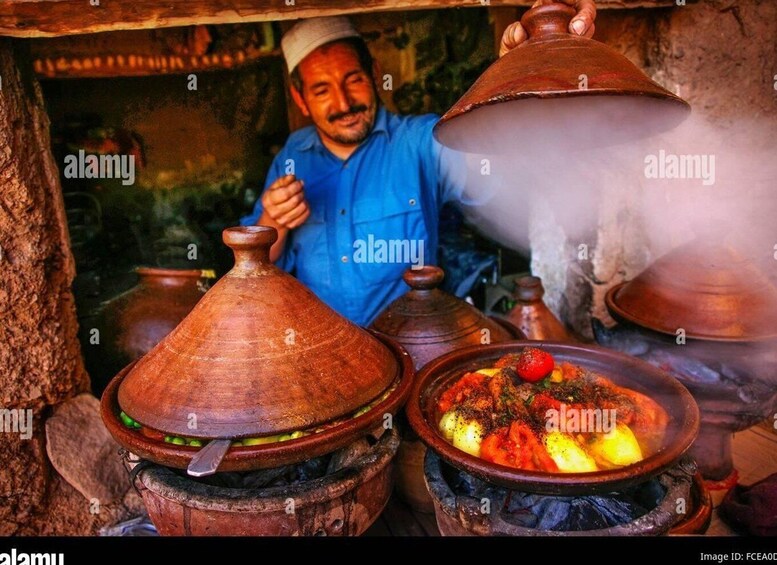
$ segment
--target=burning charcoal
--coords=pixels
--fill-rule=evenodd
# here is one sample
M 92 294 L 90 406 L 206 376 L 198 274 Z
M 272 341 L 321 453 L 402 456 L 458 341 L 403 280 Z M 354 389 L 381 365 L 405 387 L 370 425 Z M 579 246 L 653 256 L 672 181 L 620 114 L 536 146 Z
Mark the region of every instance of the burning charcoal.
M 243 474 L 242 488 L 264 488 L 270 485 L 282 477 L 290 470 L 289 466 L 259 470 Z
M 506 503 L 504 509 L 505 513 L 505 517 L 509 522 L 523 527 L 532 528 L 536 528 L 538 520 L 532 509 L 533 495 L 516 492 L 511 492 Z
M 370 448 L 369 444 L 364 437 L 335 452 L 332 456 L 327 468 L 327 472 L 331 474 L 339 470 L 347 467 L 351 465 L 365 454 L 369 452 Z
M 305 461 L 297 465 L 297 481 L 301 482 L 318 479 L 325 476 L 330 462 L 330 456 L 324 456 Z
M 602 346 L 636 356 L 641 356 L 647 353 L 650 349 L 650 344 L 640 332 L 626 328 L 622 326 L 616 326 L 611 329 L 606 328 L 602 322 L 596 318 L 592 318 L 592 327 L 596 342 Z
M 233 472 L 225 472 L 199 478 L 188 477 L 183 471 L 181 474 L 191 479 L 211 486 L 227 488 L 242 488 L 243 484 L 243 478 L 241 473 Z
M 598 511 L 607 522 L 611 526 L 628 523 L 645 514 L 647 511 L 642 505 L 621 495 L 608 497 L 596 496 L 592 496 L 588 498 L 590 502 Z
M 653 350 L 642 358 L 653 365 L 663 370 L 667 370 L 679 376 L 685 376 L 686 378 L 698 383 L 718 383 L 723 380 L 720 374 L 701 362 L 691 357 L 672 354 L 662 350 Z
M 605 528 L 627 523 L 647 513 L 647 509 L 641 504 L 627 495 L 576 497 L 578 498 L 548 496 L 515 492 L 511 492 L 505 506 L 505 519 L 516 525 L 544 530 L 561 531 L 575 531 Z
M 567 520 L 556 529 L 573 531 L 603 529 L 615 524 L 610 524 L 595 505 L 587 498 L 577 498 L 572 501 L 570 513 Z
M 481 482 L 479 488 L 477 488 L 475 496 L 480 499 L 487 498 L 491 500 L 494 507 L 502 506 L 503 502 L 506 498 L 508 493 L 506 489 L 483 482 Z M 499 502 L 499 504 L 494 504 L 495 500 Z
M 457 494 L 462 494 L 474 497 L 478 497 L 478 494 L 488 490 L 489 485 L 467 473 L 462 472 L 458 472 L 450 483 Z
M 758 402 L 759 398 L 753 389 L 754 387 L 747 385 L 738 388 L 737 393 L 737 397 L 745 403 L 750 404 Z
M 644 508 L 651 509 L 657 506 L 666 494 L 666 490 L 657 479 L 653 479 L 640 485 L 634 489 L 627 492 L 627 496 L 631 496 L 635 502 Z
M 564 530 L 569 529 L 567 525 L 570 518 L 570 514 L 575 512 L 574 505 L 575 499 L 571 499 L 566 497 L 559 497 L 545 496 L 543 497 L 538 497 L 538 501 L 533 508 L 534 513 L 538 516 L 537 529 L 546 530 Z
M 719 370 L 719 371 L 724 378 L 733 382 L 737 384 L 746 384 L 747 380 L 741 375 L 737 371 L 737 370 L 724 364 L 721 364 Z

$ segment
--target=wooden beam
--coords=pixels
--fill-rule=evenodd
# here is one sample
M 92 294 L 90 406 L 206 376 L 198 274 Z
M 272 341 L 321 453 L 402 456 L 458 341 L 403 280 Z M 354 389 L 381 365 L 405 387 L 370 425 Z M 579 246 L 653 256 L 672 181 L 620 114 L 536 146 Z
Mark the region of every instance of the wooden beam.
M 252 51 L 248 53 L 244 51 L 217 53 L 205 55 L 178 56 L 172 55 L 149 56 L 137 55 L 110 55 L 78 57 L 71 58 L 63 57 L 39 58 L 34 59 L 34 71 L 39 78 L 94 78 L 117 77 L 135 77 L 174 74 L 185 74 L 234 68 L 253 63 L 263 58 L 281 56 L 280 48 L 267 52 Z
M 157 0 L 0 0 L 0 35 L 19 37 L 47 37 L 132 29 L 146 29 L 203 24 L 221 24 L 287 20 L 317 16 L 349 14 L 382 11 L 399 11 L 442 8 L 515 6 L 528 7 L 534 0 L 433 0 L 193 0 L 164 2 Z M 598 0 L 597 5 L 600 9 L 615 8 L 666 7 L 674 5 L 674 0 Z

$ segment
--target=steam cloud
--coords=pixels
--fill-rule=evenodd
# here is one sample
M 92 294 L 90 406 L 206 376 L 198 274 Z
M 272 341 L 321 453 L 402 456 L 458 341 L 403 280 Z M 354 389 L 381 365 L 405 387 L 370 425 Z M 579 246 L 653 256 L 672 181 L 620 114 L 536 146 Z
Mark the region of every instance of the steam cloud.
M 530 226 L 546 222 L 549 229 L 560 229 L 568 242 L 587 241 L 607 222 L 624 221 L 643 231 L 650 261 L 692 238 L 723 238 L 774 276 L 777 235 L 775 224 L 777 205 L 777 140 L 773 125 L 750 121 L 719 127 L 694 114 L 673 128 L 656 134 L 668 123 L 677 120 L 672 108 L 652 99 L 590 96 L 555 100 L 523 100 L 484 108 L 460 119 L 450 139 L 466 141 L 467 147 L 486 147 L 487 153 L 467 155 L 468 183 L 463 195 L 465 214 L 482 232 L 509 248 L 528 251 Z

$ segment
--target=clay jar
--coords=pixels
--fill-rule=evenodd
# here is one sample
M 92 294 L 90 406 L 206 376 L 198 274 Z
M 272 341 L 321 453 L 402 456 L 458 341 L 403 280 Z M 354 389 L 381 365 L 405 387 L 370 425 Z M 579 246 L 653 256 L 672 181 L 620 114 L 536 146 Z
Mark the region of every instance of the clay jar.
M 566 341 L 574 341 L 574 339 L 543 301 L 544 289 L 540 278 L 532 276 L 525 276 L 516 280 L 513 295 L 516 300 L 516 304 L 505 317 L 509 321 L 516 326 L 531 340 Z
M 212 275 L 207 271 L 142 267 L 135 270 L 141 279 L 136 286 L 106 303 L 99 315 L 100 341 L 105 347 L 96 351 L 92 357 L 100 356 L 91 375 L 95 388 L 102 390 L 109 379 L 129 363 L 143 356 L 175 328 L 194 307 L 207 290 Z

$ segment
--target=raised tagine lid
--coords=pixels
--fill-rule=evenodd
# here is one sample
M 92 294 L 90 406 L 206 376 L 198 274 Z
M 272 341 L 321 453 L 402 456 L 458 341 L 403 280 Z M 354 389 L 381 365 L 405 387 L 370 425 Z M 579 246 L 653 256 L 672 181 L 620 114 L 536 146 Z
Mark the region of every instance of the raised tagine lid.
M 676 336 L 681 329 L 688 338 L 731 342 L 757 341 L 777 338 L 777 288 L 759 266 L 731 245 L 719 240 L 696 239 L 673 250 L 659 259 L 630 282 L 622 283 L 610 289 L 605 298 L 606 304 L 613 317 L 657 332 Z
M 425 266 L 419 269 L 408 269 L 402 277 L 411 289 L 391 303 L 374 321 L 371 327 L 392 338 L 404 346 L 416 361 L 416 366 L 420 366 L 419 361 L 428 360 L 457 346 L 504 341 L 524 336 L 515 328 L 511 328 L 509 323 L 502 324 L 486 316 L 470 304 L 438 288 L 444 278 L 444 270 L 434 266 Z M 428 349 L 437 345 L 437 355 Z M 426 348 L 427 352 L 421 352 L 420 348 Z
M 200 438 L 234 438 L 272 435 L 310 428 L 350 414 L 378 398 L 392 385 L 401 372 L 395 356 L 379 340 L 333 311 L 297 280 L 272 264 L 268 253 L 278 234 L 273 228 L 256 226 L 225 229 L 222 240 L 235 252 L 235 267 L 210 289 L 180 325 L 130 369 L 118 388 L 118 402 L 122 410 L 141 424 L 172 435 Z
M 576 10 L 564 4 L 555 3 L 531 8 L 522 16 L 521 23 L 528 35 L 527 40 L 498 59 L 477 79 L 473 85 L 443 116 L 435 127 L 435 137 L 445 145 L 459 150 L 480 152 L 484 149 L 496 150 L 507 141 L 500 128 L 512 129 L 530 143 L 536 142 L 533 126 L 526 127 L 526 123 L 512 123 L 518 116 L 491 112 L 493 106 L 517 101 L 579 97 L 606 96 L 610 100 L 627 97 L 650 104 L 650 119 L 639 125 L 645 133 L 661 131 L 672 127 L 688 116 L 689 104 L 653 81 L 618 51 L 598 41 L 571 34 L 567 29 Z M 622 106 L 615 102 L 613 108 L 624 111 L 623 117 L 604 114 L 614 119 L 613 125 L 634 118 L 634 106 Z M 618 132 L 616 128 L 608 128 L 610 138 Z M 538 107 L 534 105 L 529 112 L 536 114 Z M 554 113 L 559 110 L 560 106 L 553 106 Z M 621 128 L 625 136 L 629 128 Z M 489 145 L 489 139 L 493 139 L 494 146 Z M 589 143 L 593 140 L 588 130 Z

